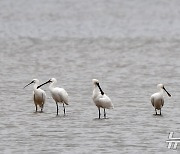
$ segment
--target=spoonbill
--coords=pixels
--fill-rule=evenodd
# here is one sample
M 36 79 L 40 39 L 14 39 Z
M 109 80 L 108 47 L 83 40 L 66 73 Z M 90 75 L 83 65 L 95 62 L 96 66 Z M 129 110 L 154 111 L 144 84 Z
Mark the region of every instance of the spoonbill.
M 108 109 L 114 108 L 111 100 L 102 90 L 100 86 L 99 81 L 96 79 L 92 79 L 92 80 L 94 87 L 93 91 L 92 98 L 99 111 L 99 120 L 100 118 L 100 114 L 101 116 L 100 109 L 101 108 L 103 108 L 104 110 L 104 118 L 106 118 L 106 114 L 105 109 Z M 100 93 L 99 91 L 100 89 Z
M 29 86 L 29 85 L 34 83 L 33 92 L 33 96 L 34 102 L 36 109 L 36 113 L 39 105 L 40 109 L 41 107 L 41 113 L 43 110 L 44 104 L 46 99 L 46 95 L 45 91 L 44 91 L 41 89 L 37 89 L 37 88 L 39 84 L 39 80 L 37 79 L 33 79 L 30 83 L 25 86 L 24 88 L 28 86 Z
M 151 102 L 152 104 L 155 109 L 156 115 L 157 115 L 157 110 L 160 110 L 160 116 L 161 114 L 161 108 L 162 108 L 164 104 L 163 91 L 164 91 L 169 95 L 167 96 L 171 97 L 170 93 L 166 90 L 163 84 L 158 84 L 157 87 L 158 90 L 159 88 L 159 92 L 155 93 L 152 95 L 151 96 Z
M 63 88 L 55 87 L 54 86 L 55 83 L 56 85 L 57 81 L 55 78 L 52 78 L 46 82 L 42 84 L 37 87 L 38 88 L 48 83 L 50 83 L 49 87 L 52 97 L 56 103 L 57 109 L 57 116 L 58 114 L 58 103 L 62 103 L 63 104 L 64 112 L 64 116 L 65 114 L 65 108 L 64 104 L 68 105 L 68 94 Z

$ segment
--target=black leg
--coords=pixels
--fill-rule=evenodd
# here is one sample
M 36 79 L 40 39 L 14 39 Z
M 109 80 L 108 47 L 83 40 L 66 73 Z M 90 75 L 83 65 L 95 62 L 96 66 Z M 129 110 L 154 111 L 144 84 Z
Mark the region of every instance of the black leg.
M 58 103 L 56 101 L 57 111 L 57 116 L 58 114 Z
M 104 118 L 106 118 L 106 114 L 105 109 L 104 107 Z
M 41 112 L 43 112 L 44 102 L 41 106 Z
M 160 116 L 161 114 L 161 108 L 160 110 Z
M 41 112 L 43 112 L 44 102 L 43 100 L 41 107 Z M 44 97 L 42 93 L 42 98 L 44 101 Z
M 64 114 L 65 116 L 65 107 L 63 102 Z
M 157 110 L 155 108 L 156 116 L 157 114 Z
M 99 112 L 99 120 L 100 118 L 100 114 L 101 116 L 100 112 L 100 108 L 98 108 Z
M 37 104 L 35 104 L 36 110 L 37 113 Z
M 35 93 L 34 95 L 34 99 L 35 109 L 36 111 L 34 112 L 37 112 L 37 107 Z

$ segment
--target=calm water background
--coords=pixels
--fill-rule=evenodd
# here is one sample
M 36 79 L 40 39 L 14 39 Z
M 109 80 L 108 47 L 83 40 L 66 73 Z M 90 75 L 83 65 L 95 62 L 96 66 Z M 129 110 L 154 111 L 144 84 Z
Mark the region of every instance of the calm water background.
M 32 154 L 81 153 L 161 153 L 179 153 L 180 146 L 177 150 L 168 149 L 166 141 L 168 137 L 169 132 L 174 131 L 174 137 L 180 137 L 180 50 L 180 0 L 153 0 L 149 1 L 139 0 L 131 0 L 127 1 L 121 0 L 46 0 L 32 1 L 20 0 L 16 1 L 10 0 L 0 0 L 0 63 L 1 67 L 0 72 L 0 106 L 0 151 L 5 154 L 16 153 Z M 67 116 L 63 117 L 63 109 L 61 105 L 60 110 L 60 116 L 56 117 L 56 106 L 49 93 L 48 86 L 43 87 L 48 96 L 43 113 L 34 113 L 34 105 L 32 99 L 32 87 L 22 88 L 34 78 L 38 78 L 41 83 L 46 81 L 52 77 L 56 77 L 58 81 L 57 86 L 65 88 L 69 94 L 70 100 L 70 104 L 67 108 Z M 108 96 L 112 99 L 115 109 L 107 111 L 107 119 L 98 120 L 98 111 L 91 98 L 92 92 L 92 78 L 98 78 L 102 88 Z M 165 104 L 162 110 L 162 116 L 154 116 L 154 110 L 150 102 L 150 95 L 157 91 L 156 86 L 159 83 L 164 83 L 167 90 L 172 94 L 171 99 L 165 94 Z

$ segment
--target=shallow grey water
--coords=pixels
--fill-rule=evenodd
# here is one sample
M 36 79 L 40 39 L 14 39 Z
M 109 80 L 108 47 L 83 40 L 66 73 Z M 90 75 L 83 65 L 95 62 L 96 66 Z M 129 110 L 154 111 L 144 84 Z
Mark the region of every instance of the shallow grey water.
M 20 0 L 17 2 L 10 0 L 0 2 L 0 19 L 1 23 L 0 28 L 0 41 L 1 71 L 0 80 L 1 84 L 0 88 L 1 94 L 0 101 L 1 105 L 0 112 L 0 149 L 1 153 L 38 153 L 112 153 L 178 153 L 180 147 L 175 150 L 168 149 L 166 141 L 168 137 L 169 132 L 173 131 L 175 137 L 180 137 L 179 127 L 180 123 L 179 83 L 180 79 L 180 58 L 179 15 L 178 0 L 170 1 L 154 1 L 144 2 L 143 0 L 127 1 L 99 1 L 95 0 L 91 1 L 84 1 L 80 0 L 72 1 L 47 1 L 30 1 Z M 56 117 L 56 106 L 49 93 L 48 86 L 43 87 L 48 96 L 43 113 L 34 113 L 34 105 L 32 99 L 32 85 L 24 89 L 22 88 L 34 78 L 38 78 L 42 83 L 54 76 L 58 81 L 57 86 L 65 88 L 69 94 L 70 100 L 70 104 L 67 108 L 67 114 L 64 118 L 62 106 L 60 109 L 60 116 Z M 92 90 L 92 78 L 98 78 L 102 88 L 105 92 L 112 100 L 115 107 L 113 110 L 107 110 L 107 119 L 98 120 L 98 111 L 91 98 Z M 164 83 L 167 90 L 172 94 L 172 99 L 165 95 L 165 104 L 162 110 L 162 116 L 154 116 L 154 110 L 150 102 L 150 95 L 157 91 L 156 86 L 159 83 Z

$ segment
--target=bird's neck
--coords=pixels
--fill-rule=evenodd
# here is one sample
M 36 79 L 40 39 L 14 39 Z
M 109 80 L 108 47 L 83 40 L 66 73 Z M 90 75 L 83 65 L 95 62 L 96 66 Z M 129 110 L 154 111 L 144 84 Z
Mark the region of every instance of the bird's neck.
M 49 87 L 50 91 L 54 88 L 54 83 L 50 83 Z
M 93 92 L 93 96 L 96 97 L 99 95 L 99 90 L 97 86 L 95 84 Z
M 164 92 L 164 90 L 162 89 L 160 89 L 159 92 L 162 96 Z
M 34 91 L 38 89 L 37 88 L 38 84 L 35 83 L 33 87 Z

